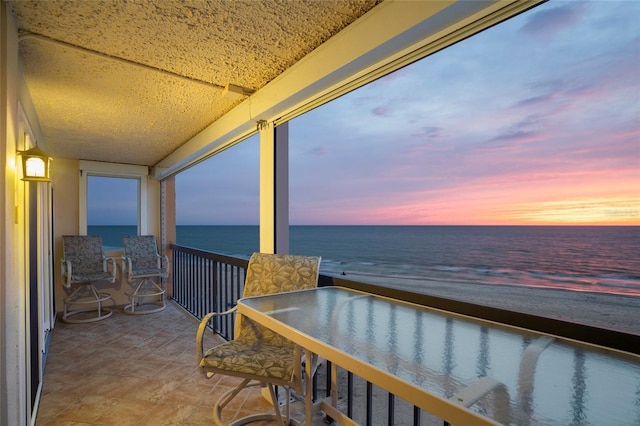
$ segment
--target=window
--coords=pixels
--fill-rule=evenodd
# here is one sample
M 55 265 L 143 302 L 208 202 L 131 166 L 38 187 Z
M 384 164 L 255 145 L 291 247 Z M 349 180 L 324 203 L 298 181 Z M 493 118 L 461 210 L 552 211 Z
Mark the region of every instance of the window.
M 80 182 L 80 209 L 79 235 L 100 235 L 103 239 L 103 245 L 108 249 L 117 249 L 121 247 L 122 234 L 148 234 L 147 211 L 147 187 L 148 167 L 85 161 L 80 161 L 80 168 L 81 173 Z
M 244 141 L 176 175 L 176 200 L 177 240 L 178 244 L 210 251 L 237 255 L 241 253 L 249 255 L 259 248 L 259 163 L 259 135 L 256 134 Z
M 291 220 L 292 224 L 418 225 L 633 225 L 638 223 L 638 170 L 637 165 L 638 95 L 637 5 L 631 2 L 548 2 L 399 70 L 291 121 L 290 131 L 291 181 Z
M 107 247 L 121 247 L 122 235 L 138 235 L 138 197 L 139 179 L 114 177 L 88 176 L 87 189 L 87 235 L 98 235 L 102 237 L 103 245 Z

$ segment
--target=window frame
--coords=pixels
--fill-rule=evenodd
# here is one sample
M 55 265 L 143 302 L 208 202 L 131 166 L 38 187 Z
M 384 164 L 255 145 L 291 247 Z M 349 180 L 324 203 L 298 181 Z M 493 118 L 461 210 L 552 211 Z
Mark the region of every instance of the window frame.
M 138 214 L 137 223 L 138 235 L 146 235 L 148 232 L 148 190 L 149 168 L 144 166 L 110 163 L 82 160 L 81 159 L 79 167 L 80 174 L 79 185 L 79 235 L 87 235 L 88 227 L 88 176 L 120 178 L 125 178 L 138 180 Z

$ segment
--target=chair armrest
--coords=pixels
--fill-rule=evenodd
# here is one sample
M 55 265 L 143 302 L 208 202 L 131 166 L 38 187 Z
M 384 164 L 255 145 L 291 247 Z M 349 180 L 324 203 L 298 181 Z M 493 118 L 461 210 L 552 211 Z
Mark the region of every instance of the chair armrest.
M 132 262 L 131 257 L 128 257 L 124 255 L 122 255 L 122 268 L 123 272 L 127 277 L 127 281 L 131 281 L 132 266 Z
M 207 325 L 210 319 L 217 315 L 228 315 L 233 314 L 237 310 L 237 306 L 235 306 L 230 309 L 220 313 L 216 312 L 211 312 L 205 315 L 200 322 L 198 328 L 196 338 L 196 351 L 198 366 L 202 360 L 204 356 L 203 340 Z
M 111 278 L 108 280 L 113 283 L 116 279 L 116 265 L 115 258 L 111 257 L 103 257 L 103 270 L 106 272 L 111 271 Z
M 61 259 L 61 271 L 62 275 L 65 279 L 64 283 L 63 281 L 63 286 L 66 288 L 70 288 L 71 284 L 72 268 L 71 262 L 62 258 Z
M 122 270 L 123 274 L 126 274 L 127 271 L 130 266 L 130 260 L 127 256 L 123 255 L 121 256 L 122 266 Z

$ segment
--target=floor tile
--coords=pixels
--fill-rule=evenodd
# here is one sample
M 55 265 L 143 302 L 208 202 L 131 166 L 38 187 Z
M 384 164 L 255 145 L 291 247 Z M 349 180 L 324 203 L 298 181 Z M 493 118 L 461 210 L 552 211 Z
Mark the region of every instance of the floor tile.
M 207 380 L 198 369 L 195 351 L 195 339 L 198 323 L 196 319 L 172 302 L 168 302 L 165 311 L 147 315 L 129 315 L 116 308 L 112 316 L 102 321 L 86 324 L 67 324 L 58 320 L 52 336 L 44 378 L 36 426 L 129 425 L 181 425 L 203 426 L 213 424 L 213 406 L 217 398 L 240 381 L 219 375 Z M 238 396 L 228 409 L 229 418 L 270 410 L 257 388 Z M 205 339 L 205 348 L 220 343 L 221 339 L 208 335 Z

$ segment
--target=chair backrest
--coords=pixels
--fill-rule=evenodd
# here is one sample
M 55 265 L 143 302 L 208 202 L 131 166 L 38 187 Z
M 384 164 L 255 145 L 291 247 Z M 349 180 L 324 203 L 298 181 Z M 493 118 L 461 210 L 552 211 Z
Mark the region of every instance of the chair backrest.
M 158 262 L 158 251 L 155 236 L 151 235 L 145 235 L 143 236 L 123 236 L 123 242 L 124 256 L 130 258 L 134 269 L 150 269 L 159 268 L 160 266 Z
M 103 264 L 104 255 L 102 247 L 102 240 L 100 236 L 63 236 L 63 255 L 64 259 L 70 262 L 73 268 L 73 275 L 101 272 L 104 270 L 104 262 Z
M 250 258 L 246 274 L 243 297 L 247 297 L 314 288 L 317 284 L 321 258 L 314 256 L 286 255 L 276 254 L 254 253 Z M 259 337 L 262 341 L 266 341 L 278 345 L 291 345 L 290 341 L 264 327 L 250 321 L 246 318 L 238 318 L 239 329 L 236 329 L 236 335 L 248 339 L 254 339 Z
M 320 258 L 311 256 L 254 253 L 249 260 L 244 286 L 243 297 L 247 297 L 313 288 L 317 286 Z

